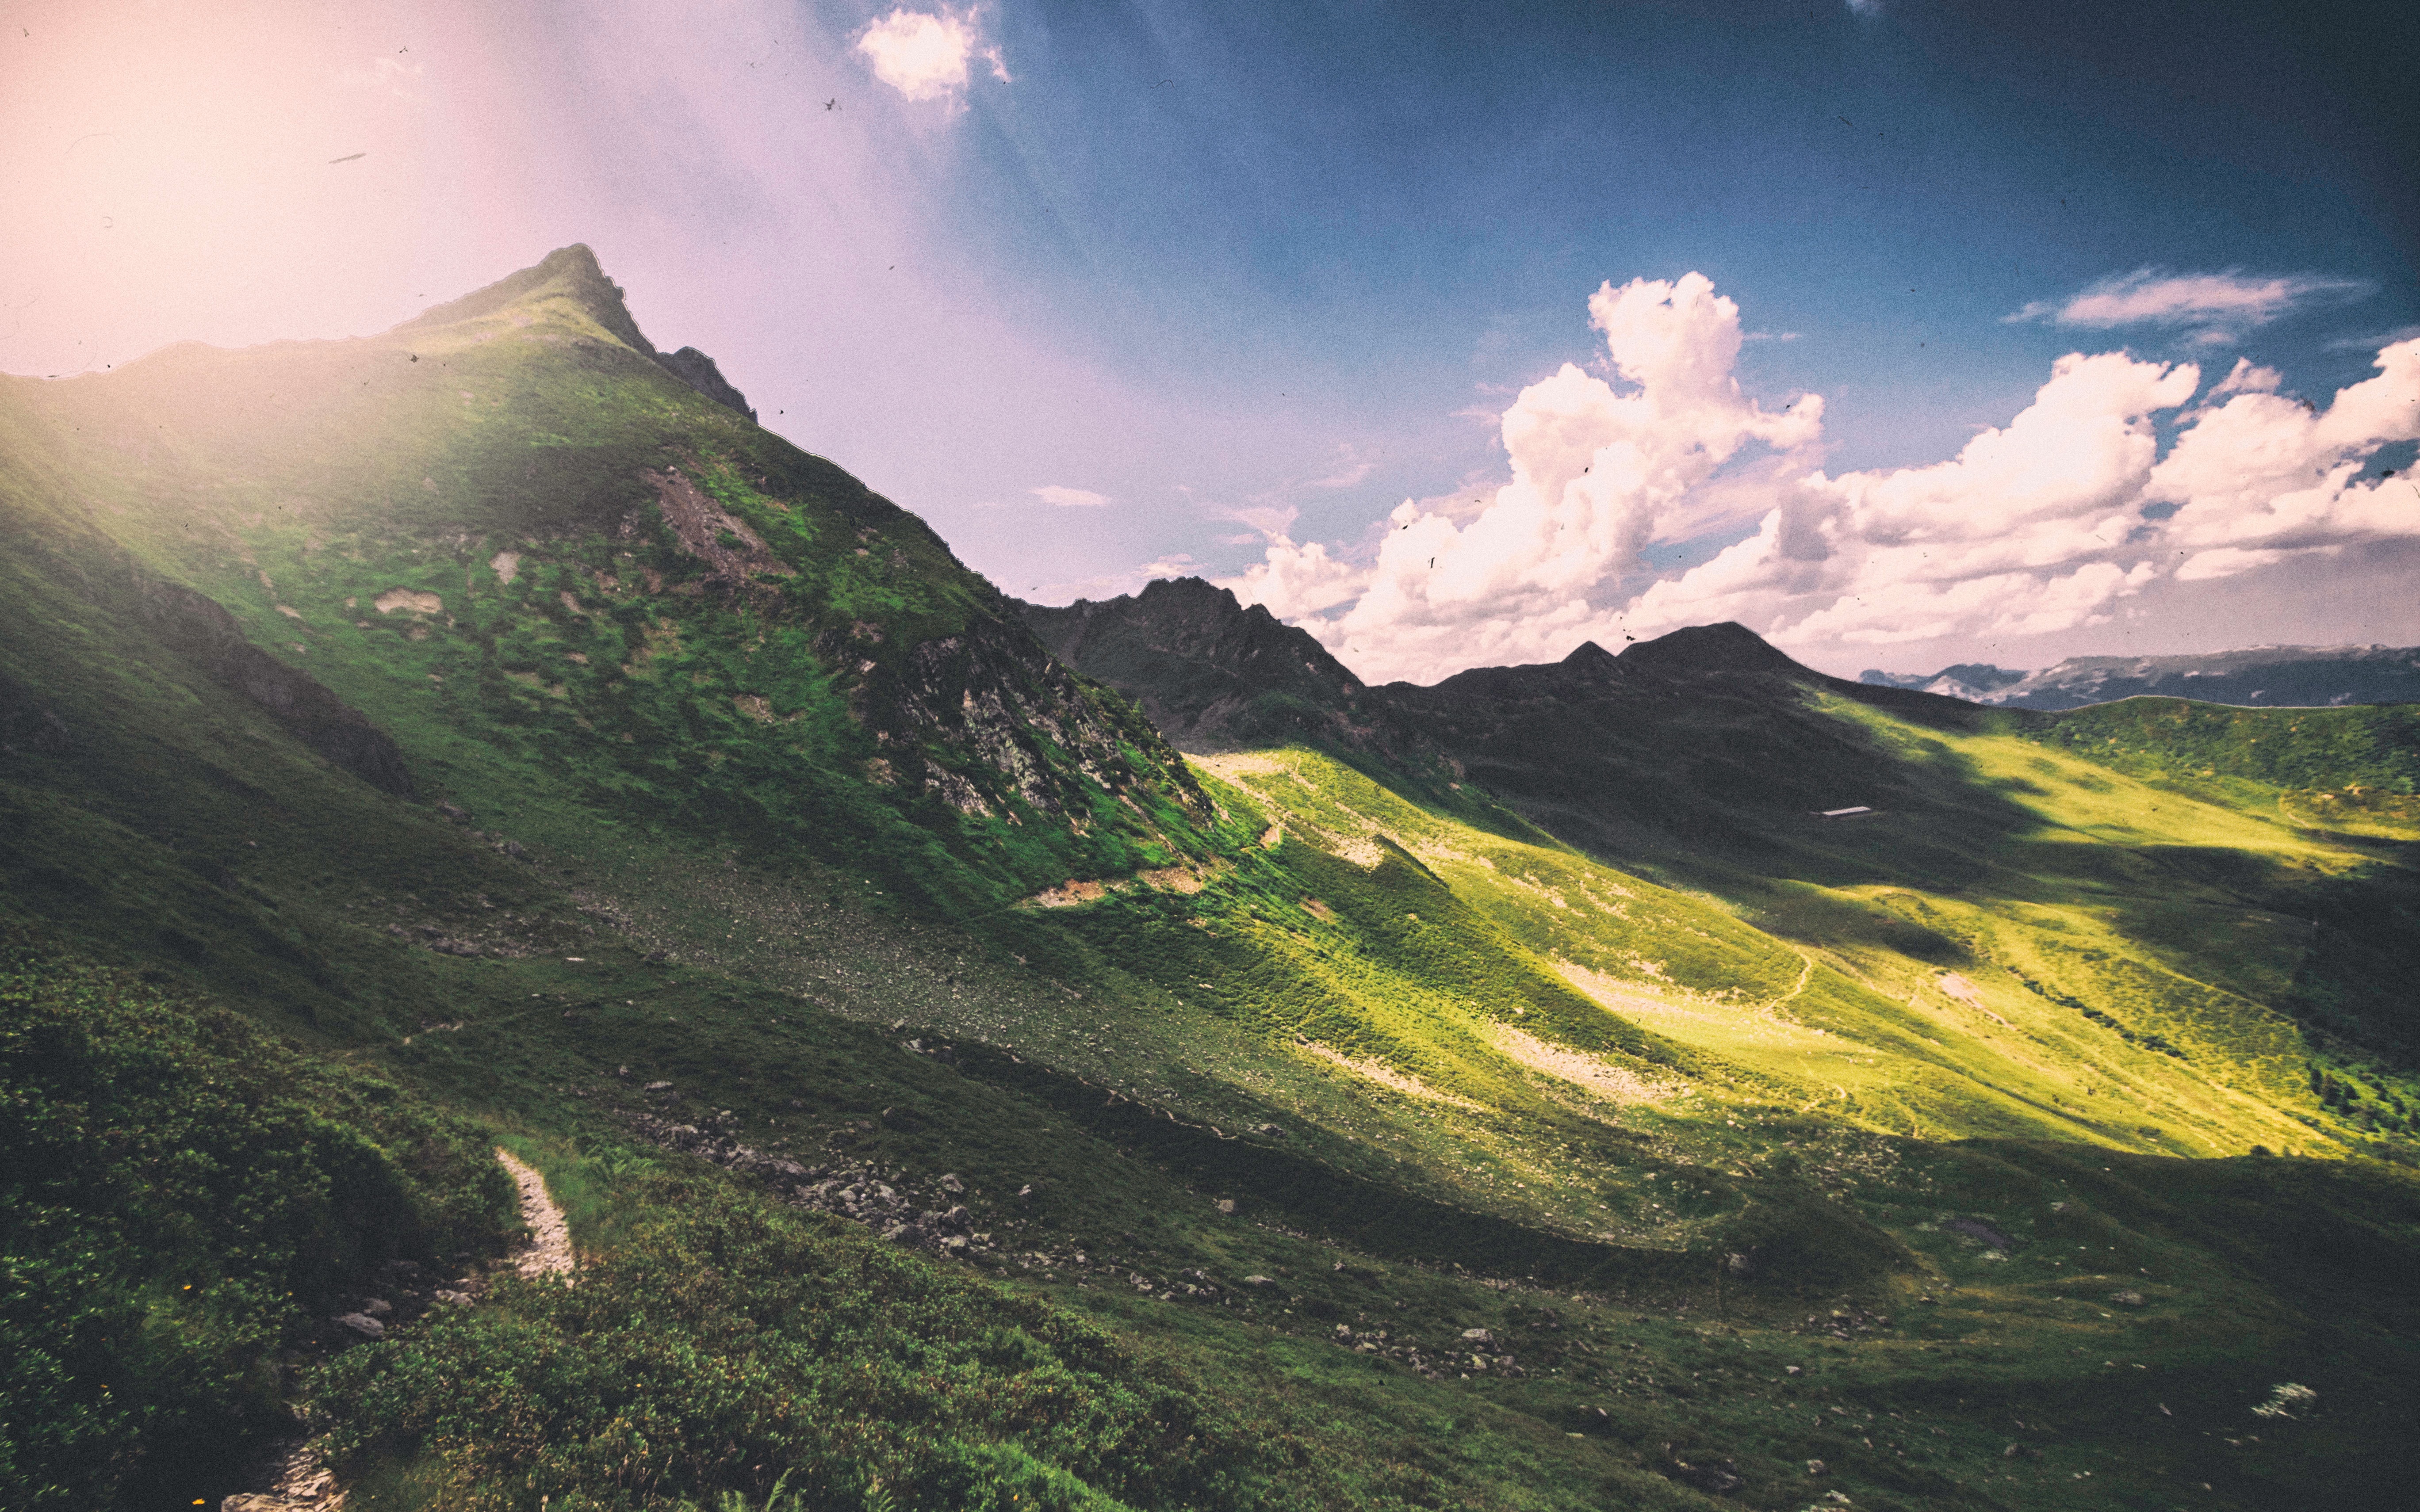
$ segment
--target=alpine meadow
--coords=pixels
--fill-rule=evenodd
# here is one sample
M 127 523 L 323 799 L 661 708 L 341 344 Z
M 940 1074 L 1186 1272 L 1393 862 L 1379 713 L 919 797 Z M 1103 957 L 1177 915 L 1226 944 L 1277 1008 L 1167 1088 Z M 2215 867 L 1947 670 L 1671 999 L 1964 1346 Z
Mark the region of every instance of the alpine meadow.
M 220 349 L 190 343 L 73 379 L 0 378 L 0 1492 L 8 1507 L 696 1512 L 1249 1508 L 2243 1509 L 2403 1505 L 2420 1465 L 2420 704 L 2248 708 L 2151 695 L 2044 710 L 1823 675 L 1728 622 L 1419 685 L 1366 684 L 1310 634 L 1194 577 L 1056 608 L 1008 597 L 911 513 L 764 428 L 710 358 L 657 351 L 584 245 L 372 337 Z

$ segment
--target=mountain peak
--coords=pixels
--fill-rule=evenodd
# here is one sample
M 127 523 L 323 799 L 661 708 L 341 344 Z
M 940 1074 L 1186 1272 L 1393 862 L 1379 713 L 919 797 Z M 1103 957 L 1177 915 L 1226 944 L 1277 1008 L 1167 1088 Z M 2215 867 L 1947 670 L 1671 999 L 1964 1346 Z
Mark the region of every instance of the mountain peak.
M 627 306 L 623 290 L 604 273 L 592 250 L 582 242 L 553 250 L 538 263 L 454 301 L 431 308 L 407 326 L 433 327 L 473 319 L 520 304 L 534 304 L 552 296 L 566 300 L 611 337 L 644 356 L 657 358 L 657 350 L 639 330 Z
M 1149 581 L 1137 594 L 1056 607 L 1016 603 L 1017 610 L 1045 644 L 1063 661 L 1138 700 L 1164 733 L 1185 749 L 1223 749 L 1269 738 L 1292 738 L 1331 730 L 1363 690 L 1363 685 L 1307 632 L 1277 621 L 1262 605 L 1244 606 L 1225 588 L 1189 577 Z
M 1188 577 L 1153 579 L 1145 584 L 1135 596 L 1137 607 L 1163 613 L 1182 608 L 1221 615 L 1249 614 L 1231 591 L 1196 577 Z
M 517 307 L 529 311 L 557 300 L 569 306 L 599 333 L 650 360 L 696 393 L 754 421 L 758 417 L 741 392 L 725 378 L 713 359 L 693 346 L 661 353 L 642 332 L 628 310 L 624 290 L 604 273 L 592 250 L 582 242 L 552 251 L 538 263 L 454 301 L 431 308 L 404 328 L 428 328 L 473 320 Z
M 1627 664 L 1668 672 L 1712 671 L 1761 671 L 1794 677 L 1812 677 L 1817 675 L 1735 621 L 1684 628 L 1627 647 L 1619 659 Z

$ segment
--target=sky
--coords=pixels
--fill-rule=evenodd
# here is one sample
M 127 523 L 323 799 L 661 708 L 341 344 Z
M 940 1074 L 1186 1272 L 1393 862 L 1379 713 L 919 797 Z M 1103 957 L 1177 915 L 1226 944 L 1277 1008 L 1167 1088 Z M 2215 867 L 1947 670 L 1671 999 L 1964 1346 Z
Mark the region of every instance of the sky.
M 1733 619 L 1827 671 L 2207 651 L 2257 643 L 2420 643 L 2420 105 L 2405 79 L 2420 20 L 2408 5 L 1694 0 L 1561 6 L 813 3 L 0 3 L 0 372 L 48 377 L 102 371 L 184 338 L 228 346 L 378 332 L 579 240 L 592 245 L 655 343 L 707 350 L 771 427 L 916 512 L 1007 592 L 1057 604 L 1196 573 L 1310 630 L 1366 680 L 1421 680 Z

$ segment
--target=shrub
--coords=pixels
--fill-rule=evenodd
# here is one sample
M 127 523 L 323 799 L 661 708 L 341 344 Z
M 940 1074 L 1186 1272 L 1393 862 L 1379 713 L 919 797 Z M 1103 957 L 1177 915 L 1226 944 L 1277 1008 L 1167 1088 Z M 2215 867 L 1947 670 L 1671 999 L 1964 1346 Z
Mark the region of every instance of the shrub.
M 621 1509 L 774 1497 L 820 1509 L 1208 1507 L 1282 1504 L 1266 1448 L 1172 1372 L 1146 1362 L 1093 1325 L 817 1216 L 794 1214 L 719 1182 L 657 1175 L 637 1180 L 627 1198 L 644 1216 L 620 1246 L 580 1273 L 576 1286 L 551 1279 L 502 1281 L 488 1305 L 442 1315 L 382 1344 L 352 1350 L 318 1371 L 311 1390 L 332 1458 L 355 1473 L 386 1457 L 442 1461 L 445 1505 L 486 1512 L 550 1505 Z
M 472 1130 L 428 1111 L 385 1080 L 312 1061 L 227 1011 L 170 999 L 134 976 L 103 968 L 32 933 L 0 922 L 0 1505 L 91 1508 L 160 1500 L 164 1477 L 207 1478 L 283 1417 L 272 1351 L 303 1337 L 333 1290 L 381 1260 L 492 1245 L 514 1215 L 512 1187 Z

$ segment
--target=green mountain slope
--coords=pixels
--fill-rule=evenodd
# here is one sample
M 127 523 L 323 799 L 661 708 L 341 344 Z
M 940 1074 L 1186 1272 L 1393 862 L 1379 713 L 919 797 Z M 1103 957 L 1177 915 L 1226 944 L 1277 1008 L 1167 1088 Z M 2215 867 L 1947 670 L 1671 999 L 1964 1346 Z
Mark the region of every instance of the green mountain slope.
M 10 509 L 48 549 L 111 563 L 136 612 L 187 586 L 218 604 L 267 655 L 307 672 L 411 751 L 418 786 L 479 812 L 543 807 L 540 789 L 626 825 L 722 831 L 793 849 L 884 857 L 898 887 L 960 900 L 1081 868 L 1172 861 L 1186 845 L 1186 778 L 1148 726 L 1066 675 L 918 520 L 663 374 L 585 249 L 575 248 L 383 337 L 225 353 L 181 347 L 87 384 L 11 383 Z
M 2366 1149 L 2408 1159 L 2420 910 L 2405 789 L 2420 767 L 2420 714 L 2409 708 L 2245 711 L 2142 699 L 2064 715 L 1990 712 L 1946 699 L 1820 677 L 1735 626 L 1710 626 L 1632 646 L 1617 658 L 1589 645 L 1559 665 L 1467 671 L 1435 687 L 1339 687 L 1320 713 L 1274 737 L 1308 740 L 1326 756 L 1288 758 L 1284 776 L 1244 779 L 1268 803 L 1299 812 L 1307 792 L 1335 790 L 1339 762 L 1414 800 L 1379 818 L 1368 800 L 1314 831 L 1380 830 L 1441 856 L 1432 865 L 1559 971 L 1641 1026 L 1657 1024 L 1803 1106 L 1819 1092 L 1807 1046 L 1752 1048 L 1781 999 L 1755 957 L 1805 962 L 1797 995 L 1848 1052 L 1820 1095 L 1878 1127 L 1950 1135 L 2024 1130 L 2205 1154 L 2249 1149 Z M 1326 657 L 1301 632 L 1263 630 L 1223 593 L 1200 585 L 1068 610 L 1026 610 L 1080 665 L 1149 702 L 1227 683 L 1245 690 L 1187 705 L 1213 749 L 1254 743 L 1236 717 Z M 1729 924 L 1761 941 L 1700 966 L 1692 993 L 1767 1005 L 1738 1022 L 1673 998 L 1664 976 L 1722 930 L 1621 922 L 1612 955 L 1577 927 L 1652 882 L 1720 901 Z M 1479 787 L 1596 864 L 1576 893 L 1508 893 L 1500 878 L 1580 869 L 1471 807 Z M 1816 812 L 1853 806 L 1871 810 L 1838 822 Z M 1251 638 L 1292 637 L 1275 656 Z
M 2410 820 L 2390 789 L 2410 742 L 2386 710 L 2365 747 L 2328 724 L 2286 732 L 2304 764 L 2269 765 L 2266 727 L 2078 724 L 1799 681 L 1768 647 L 1722 630 L 1423 689 L 1360 689 L 1208 603 L 1119 673 L 1187 669 L 1157 708 L 1173 728 L 1252 729 L 1188 764 L 1120 693 L 1068 668 L 920 521 L 749 422 L 740 400 L 658 355 L 582 248 L 375 338 L 230 353 L 181 347 L 98 378 L 0 386 L 0 910 L 35 925 L 32 972 L 132 971 L 170 1001 L 235 1009 L 311 1066 L 364 1069 L 541 1165 L 593 1261 L 577 1287 L 521 1280 L 320 1364 L 303 1342 L 226 1442 L 276 1432 L 265 1403 L 302 1401 L 362 1507 L 761 1504 L 785 1472 L 803 1506 L 1802 1506 L 1837 1489 L 1858 1506 L 2293 1505 L 2312 1483 L 2386 1495 L 2405 1479 L 2420 1189 L 2400 1165 L 2412 1061 L 2400 1041 Z M 9 1422 L 100 1422 L 97 1365 L 8 1397 Z M 2319 1391 L 2318 1415 L 2252 1416 L 2281 1381 Z M 492 1173 L 453 1172 L 424 1201 L 472 1205 Z M 165 1273 L 173 1245 L 130 1236 L 127 1274 Z M 91 1489 L 27 1479 L 27 1504 L 93 1504 Z M 1847 825 L 1808 816 L 1836 796 L 1890 810 Z M 377 1282 L 354 1264 L 314 1284 L 356 1300 Z M 1126 644 L 1102 621 L 1050 644 Z M 12 1026 L 61 1010 L 0 995 Z M 13 1226 L 11 1265 L 55 1230 Z M 48 1134 L 11 1125 L 9 1170 Z

